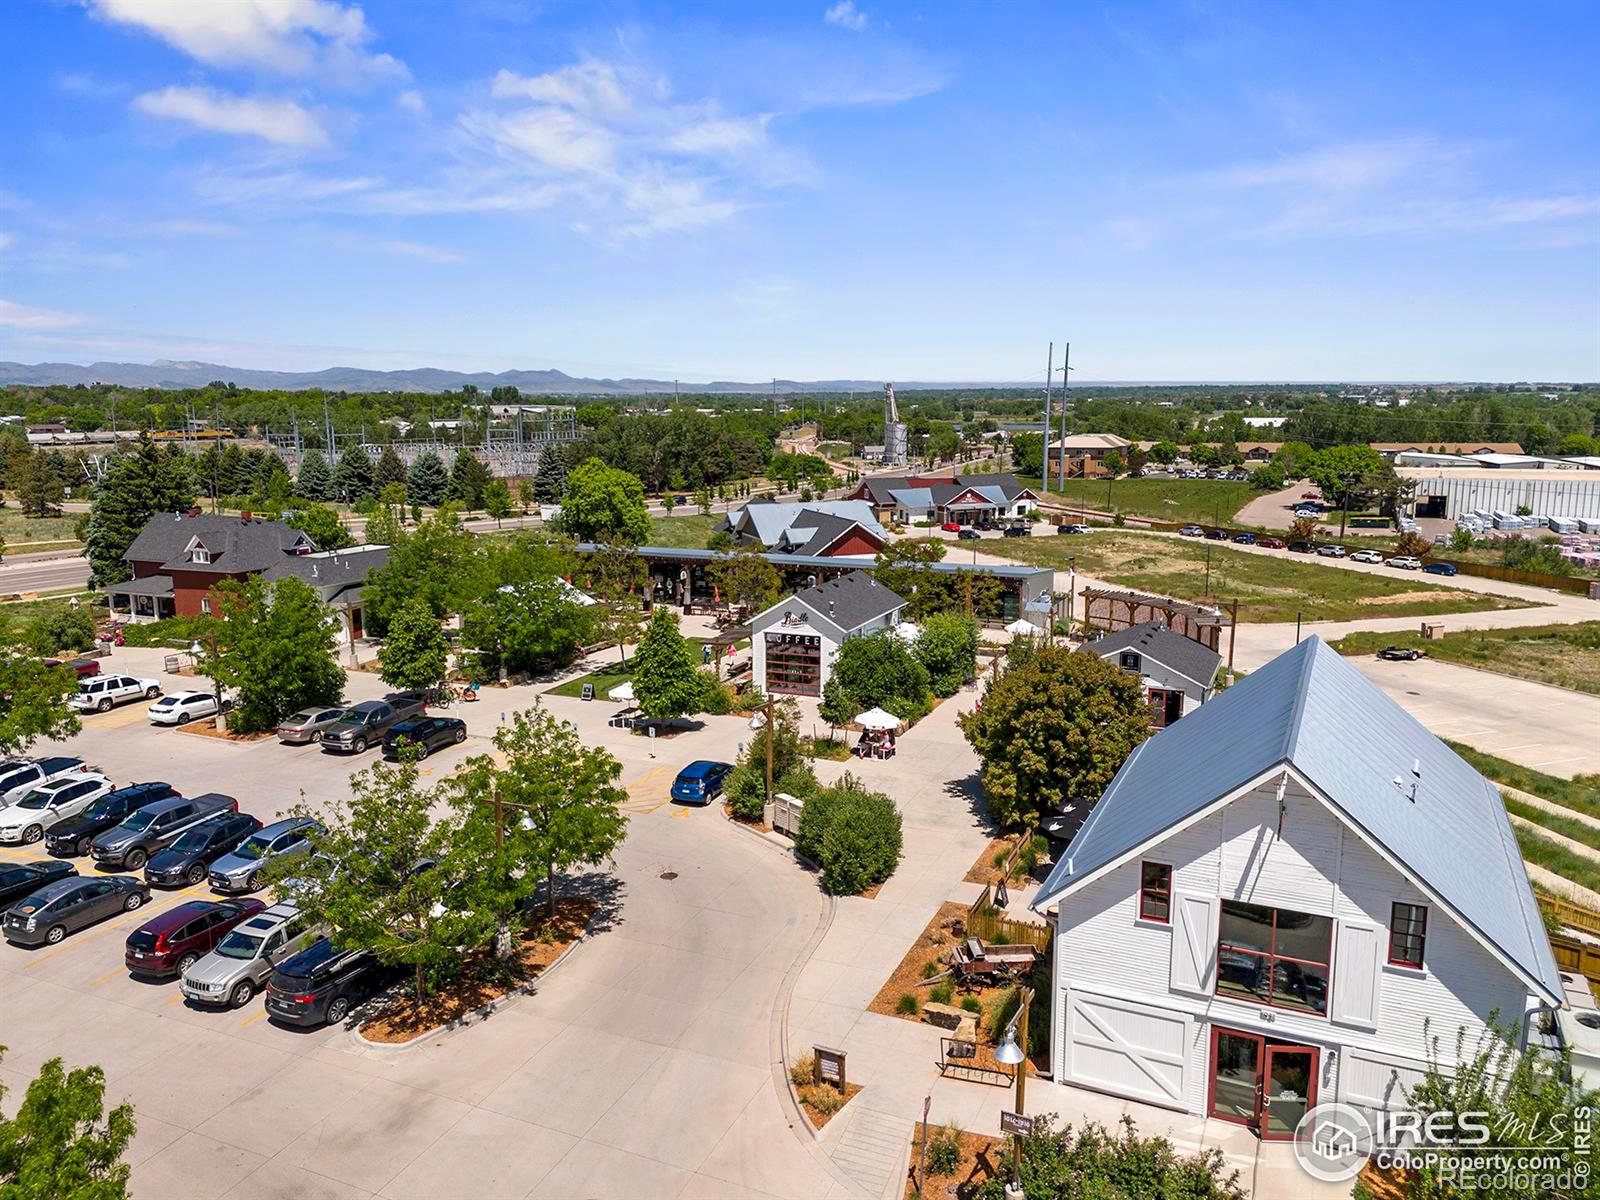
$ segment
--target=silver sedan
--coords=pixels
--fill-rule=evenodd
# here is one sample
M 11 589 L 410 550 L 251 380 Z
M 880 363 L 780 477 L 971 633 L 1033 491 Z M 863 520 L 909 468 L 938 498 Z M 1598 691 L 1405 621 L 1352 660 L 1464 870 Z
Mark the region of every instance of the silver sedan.
M 323 731 L 339 721 L 344 713 L 344 708 L 336 706 L 323 706 L 303 709 L 282 721 L 276 731 L 281 743 L 299 745 L 310 743 L 321 743 Z

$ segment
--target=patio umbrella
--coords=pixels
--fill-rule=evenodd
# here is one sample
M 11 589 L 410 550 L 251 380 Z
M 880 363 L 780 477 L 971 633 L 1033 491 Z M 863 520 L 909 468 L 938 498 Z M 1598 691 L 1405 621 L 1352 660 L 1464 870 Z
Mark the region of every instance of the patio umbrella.
M 903 622 L 892 627 L 895 636 L 908 643 L 915 642 L 920 636 L 921 631 L 920 626 L 912 622 Z
M 1005 630 L 1013 635 L 1022 636 L 1036 635 L 1039 631 L 1038 627 L 1025 619 L 1020 618 L 1005 626 Z
M 609 690 L 608 695 L 610 699 L 620 701 L 631 702 L 635 700 L 634 688 L 630 680 L 625 682 Z
M 857 715 L 854 721 L 864 729 L 879 730 L 890 730 L 897 729 L 902 722 L 899 718 L 880 708 L 875 707 Z

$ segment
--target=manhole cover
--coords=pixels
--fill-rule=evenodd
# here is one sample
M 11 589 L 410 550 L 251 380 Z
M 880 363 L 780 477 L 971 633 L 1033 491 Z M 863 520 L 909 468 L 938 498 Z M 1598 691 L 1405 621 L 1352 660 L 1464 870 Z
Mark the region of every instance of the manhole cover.
M 674 871 L 669 870 L 662 872 L 659 876 L 660 879 L 669 881 L 674 880 L 678 877 L 678 873 Z

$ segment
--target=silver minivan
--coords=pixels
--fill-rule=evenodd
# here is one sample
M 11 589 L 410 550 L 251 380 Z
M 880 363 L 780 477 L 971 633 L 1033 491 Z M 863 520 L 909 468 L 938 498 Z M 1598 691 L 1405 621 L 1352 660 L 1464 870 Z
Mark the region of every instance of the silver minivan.
M 179 989 L 187 999 L 201 1005 L 241 1008 L 265 985 L 276 963 L 310 946 L 327 931 L 313 924 L 294 904 L 278 903 L 235 926 L 214 949 L 190 966 L 182 975 Z

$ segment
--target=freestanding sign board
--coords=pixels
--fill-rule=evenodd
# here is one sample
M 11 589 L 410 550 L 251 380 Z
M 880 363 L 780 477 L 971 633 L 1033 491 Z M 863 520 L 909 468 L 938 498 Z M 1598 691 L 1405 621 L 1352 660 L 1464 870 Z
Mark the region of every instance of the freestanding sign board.
M 819 1084 L 826 1083 L 836 1086 L 841 1093 L 846 1091 L 846 1052 L 821 1045 L 814 1045 L 814 1081 Z

